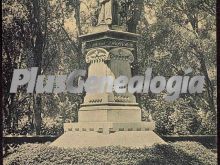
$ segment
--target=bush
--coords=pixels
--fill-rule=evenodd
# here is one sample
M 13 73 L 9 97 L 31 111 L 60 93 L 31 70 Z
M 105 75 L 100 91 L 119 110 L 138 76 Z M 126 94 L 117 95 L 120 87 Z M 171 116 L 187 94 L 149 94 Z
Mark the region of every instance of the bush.
M 4 165 L 27 165 L 37 165 L 41 164 L 46 165 L 52 164 L 54 165 L 89 164 L 93 165 L 94 164 L 112 164 L 125 165 L 129 164 L 150 165 L 217 165 L 217 156 L 209 150 L 197 143 L 193 142 L 178 142 L 165 145 L 156 145 L 150 148 L 138 149 L 134 149 L 123 147 L 108 147 L 94 148 L 72 149 L 64 149 L 55 147 L 51 147 L 47 144 L 25 144 L 19 147 L 19 149 L 14 153 L 4 158 Z
M 47 119 L 47 121 L 42 123 L 41 128 L 41 135 L 60 135 L 64 132 L 63 127 L 63 123 L 57 121 L 53 121 L 52 119 L 48 121 Z
M 153 165 L 204 165 L 213 165 L 217 164 L 217 155 L 213 153 L 200 144 L 195 142 L 178 142 L 168 145 L 157 145 L 153 148 L 151 150 L 150 154 L 147 155 L 145 159 L 140 162 L 139 164 L 144 165 L 148 164 Z

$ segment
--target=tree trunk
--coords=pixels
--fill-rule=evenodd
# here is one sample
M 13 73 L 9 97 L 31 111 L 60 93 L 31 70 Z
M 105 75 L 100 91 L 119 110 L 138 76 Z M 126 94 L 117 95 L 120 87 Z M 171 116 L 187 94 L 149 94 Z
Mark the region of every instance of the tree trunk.
M 43 34 L 42 27 L 42 23 L 40 17 L 40 7 L 41 7 L 39 3 L 41 2 L 34 0 L 32 1 L 33 5 L 33 27 L 33 37 L 32 37 L 34 60 L 33 62 L 35 67 L 38 67 L 38 75 L 41 74 L 42 66 L 41 67 L 42 63 L 43 51 L 45 44 L 46 40 L 46 36 L 44 35 Z M 36 133 L 38 136 L 41 132 L 41 126 L 42 122 L 41 113 L 41 96 L 38 94 L 34 93 L 33 96 L 34 102 L 33 100 L 34 106 L 33 104 L 34 120 L 34 125 Z M 46 30 L 47 23 L 45 23 L 45 27 L 44 27 Z M 46 19 L 45 17 L 45 22 L 47 22 L 47 17 Z M 43 32 L 46 34 L 46 31 Z M 45 12 L 47 12 L 46 10 Z M 46 17 L 46 15 L 44 16 Z
M 82 43 L 80 38 L 79 37 L 81 34 L 82 36 L 82 31 L 80 17 L 80 0 L 77 0 L 76 2 L 75 11 L 74 18 L 75 16 L 77 31 L 78 31 L 77 42 L 78 40 L 77 46 L 78 44 L 78 49 L 77 56 L 79 69 L 81 69 L 82 65 L 81 64 L 82 61 L 80 60 L 84 57 L 81 56 L 83 56 L 82 51 Z
M 205 77 L 205 81 L 206 85 L 205 87 L 207 91 L 207 96 L 209 107 L 212 112 L 214 116 L 216 116 L 216 112 L 214 100 L 214 91 L 213 84 L 212 84 L 208 74 L 208 71 L 206 66 L 205 57 L 204 59 L 205 55 L 199 50 L 198 46 L 193 43 L 192 44 L 194 49 L 197 54 L 196 55 L 197 59 L 198 58 L 200 65 L 200 70 L 203 74 Z M 194 31 L 198 34 L 199 34 L 198 23 L 198 15 L 194 15 L 194 16 L 189 13 L 188 12 L 188 17 L 190 22 L 192 26 Z M 208 111 L 209 110 L 206 110 L 206 114 Z
M 41 114 L 41 107 L 42 109 L 41 104 L 41 98 L 38 94 L 34 94 L 34 108 L 33 106 L 34 110 L 34 115 L 33 113 L 34 117 L 34 126 L 36 134 L 36 135 L 40 135 L 41 133 L 41 125 L 42 121 Z
M 201 68 L 201 72 L 203 73 L 205 77 L 206 89 L 207 89 L 208 101 L 210 108 L 210 109 L 213 113 L 213 115 L 216 115 L 216 113 L 214 101 L 214 92 L 213 85 L 210 79 L 208 74 L 207 69 L 204 58 L 204 55 L 200 52 L 198 52 L 198 57 L 200 64 Z

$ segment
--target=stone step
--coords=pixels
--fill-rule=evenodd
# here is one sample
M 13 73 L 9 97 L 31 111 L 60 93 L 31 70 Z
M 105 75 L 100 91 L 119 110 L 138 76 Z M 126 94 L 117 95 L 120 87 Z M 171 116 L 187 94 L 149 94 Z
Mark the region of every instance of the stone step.
M 70 123 L 65 123 L 64 126 L 64 132 L 72 131 L 73 132 L 94 132 L 105 133 L 107 134 L 122 131 L 150 131 L 154 130 L 155 126 L 155 122 L 146 122 L 142 121 L 144 122 L 88 122 Z
M 166 142 L 162 139 L 155 133 L 152 131 L 125 131 L 117 132 L 110 134 L 107 135 L 95 132 L 72 132 L 70 131 L 65 133 L 51 144 L 51 146 L 59 147 L 64 148 L 80 148 L 97 147 L 118 146 L 128 147 L 135 148 L 142 148 L 151 146 L 155 144 L 166 144 Z

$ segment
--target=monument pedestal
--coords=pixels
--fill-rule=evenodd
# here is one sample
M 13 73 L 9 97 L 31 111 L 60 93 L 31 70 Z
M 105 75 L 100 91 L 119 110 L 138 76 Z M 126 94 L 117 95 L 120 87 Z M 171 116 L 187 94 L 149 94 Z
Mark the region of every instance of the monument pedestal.
M 136 105 L 138 104 L 123 105 L 118 103 L 118 105 L 112 103 L 112 105 L 87 105 L 80 108 L 79 113 L 79 119 L 78 123 L 65 123 L 64 126 L 64 130 L 65 132 L 70 131 L 76 132 L 78 131 L 82 132 L 84 131 L 89 132 L 94 131 L 96 132 L 108 134 L 113 133 L 119 131 L 146 131 L 153 130 L 155 126 L 155 122 L 142 122 L 141 119 L 141 109 Z
M 141 121 L 141 110 L 136 102 L 136 97 L 132 94 L 127 92 L 123 93 L 118 93 L 114 92 L 105 92 L 100 94 L 88 93 L 87 92 L 84 98 L 84 102 L 79 110 L 78 119 L 78 123 L 64 123 L 64 134 L 50 145 L 67 148 L 91 147 L 114 146 L 137 147 L 141 147 L 150 146 L 156 143 L 165 143 L 158 135 L 153 132 L 155 125 L 154 121 L 149 122 Z M 102 31 L 82 36 L 81 37 L 83 43 L 84 53 L 86 53 L 86 61 L 89 65 L 88 70 L 88 76 L 104 77 L 111 76 L 113 80 L 120 76 L 126 76 L 129 80 L 131 77 L 131 64 L 134 60 L 133 54 L 135 53 L 138 35 L 133 33 L 111 30 L 107 28 Z M 95 29 L 99 31 L 100 26 Z
M 118 146 L 137 148 L 149 147 L 155 144 L 166 144 L 163 139 L 162 139 L 155 133 L 153 131 L 155 128 L 155 122 L 151 122 L 141 121 L 141 115 L 140 108 L 136 107 L 131 107 L 127 106 L 119 107 L 121 106 L 111 107 L 102 106 L 100 107 L 90 107 L 82 108 L 79 113 L 79 117 L 80 121 L 76 123 L 64 123 L 64 134 L 52 143 L 51 146 L 66 148 L 74 148 L 95 147 Z

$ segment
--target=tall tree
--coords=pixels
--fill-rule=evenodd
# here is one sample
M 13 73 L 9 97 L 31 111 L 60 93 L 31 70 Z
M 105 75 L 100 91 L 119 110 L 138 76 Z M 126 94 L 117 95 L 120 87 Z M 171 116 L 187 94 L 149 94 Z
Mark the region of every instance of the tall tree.
M 145 15 L 139 28 L 142 35 L 142 44 L 139 44 L 139 51 L 140 73 L 144 73 L 146 66 L 154 68 L 154 72 L 153 75 L 163 75 L 168 78 L 174 75 L 184 75 L 184 70 L 191 68 L 193 69 L 193 73 L 189 74 L 192 76 L 196 74 L 204 75 L 206 83 L 205 86 L 205 91 L 201 94 L 191 95 L 193 94 L 183 94 L 179 96 L 184 100 L 180 101 L 176 100 L 174 104 L 165 104 L 159 99 L 161 96 L 150 95 L 152 101 L 156 101 L 161 106 L 158 110 L 168 107 L 178 110 L 178 108 L 183 106 L 199 113 L 205 113 L 204 121 L 207 123 L 212 123 L 213 125 L 209 127 L 205 125 L 201 124 L 203 128 L 211 131 L 205 131 L 211 133 L 215 133 L 216 123 L 216 109 L 215 105 L 216 93 L 215 72 L 216 66 L 215 57 L 216 53 L 215 22 L 215 2 L 211 0 L 209 1 L 199 1 L 177 0 L 175 1 L 158 0 L 154 1 L 145 1 L 145 11 L 149 11 L 147 20 Z M 152 14 L 151 20 L 149 20 L 149 15 Z M 145 95 L 145 100 L 150 98 Z M 153 104 L 150 100 L 148 105 Z
M 34 0 L 27 2 L 28 9 L 30 14 L 29 16 L 30 26 L 30 33 L 31 37 L 30 44 L 30 49 L 32 53 L 33 56 L 32 67 L 38 67 L 38 74 L 39 76 L 42 72 L 42 63 L 43 55 L 47 41 L 48 27 L 48 2 L 43 0 L 39 1 Z M 42 107 L 41 106 L 41 98 L 40 94 L 36 94 L 34 91 L 33 97 L 33 101 L 34 123 L 36 134 L 39 135 L 41 130 L 41 122 L 42 124 L 41 111 Z

